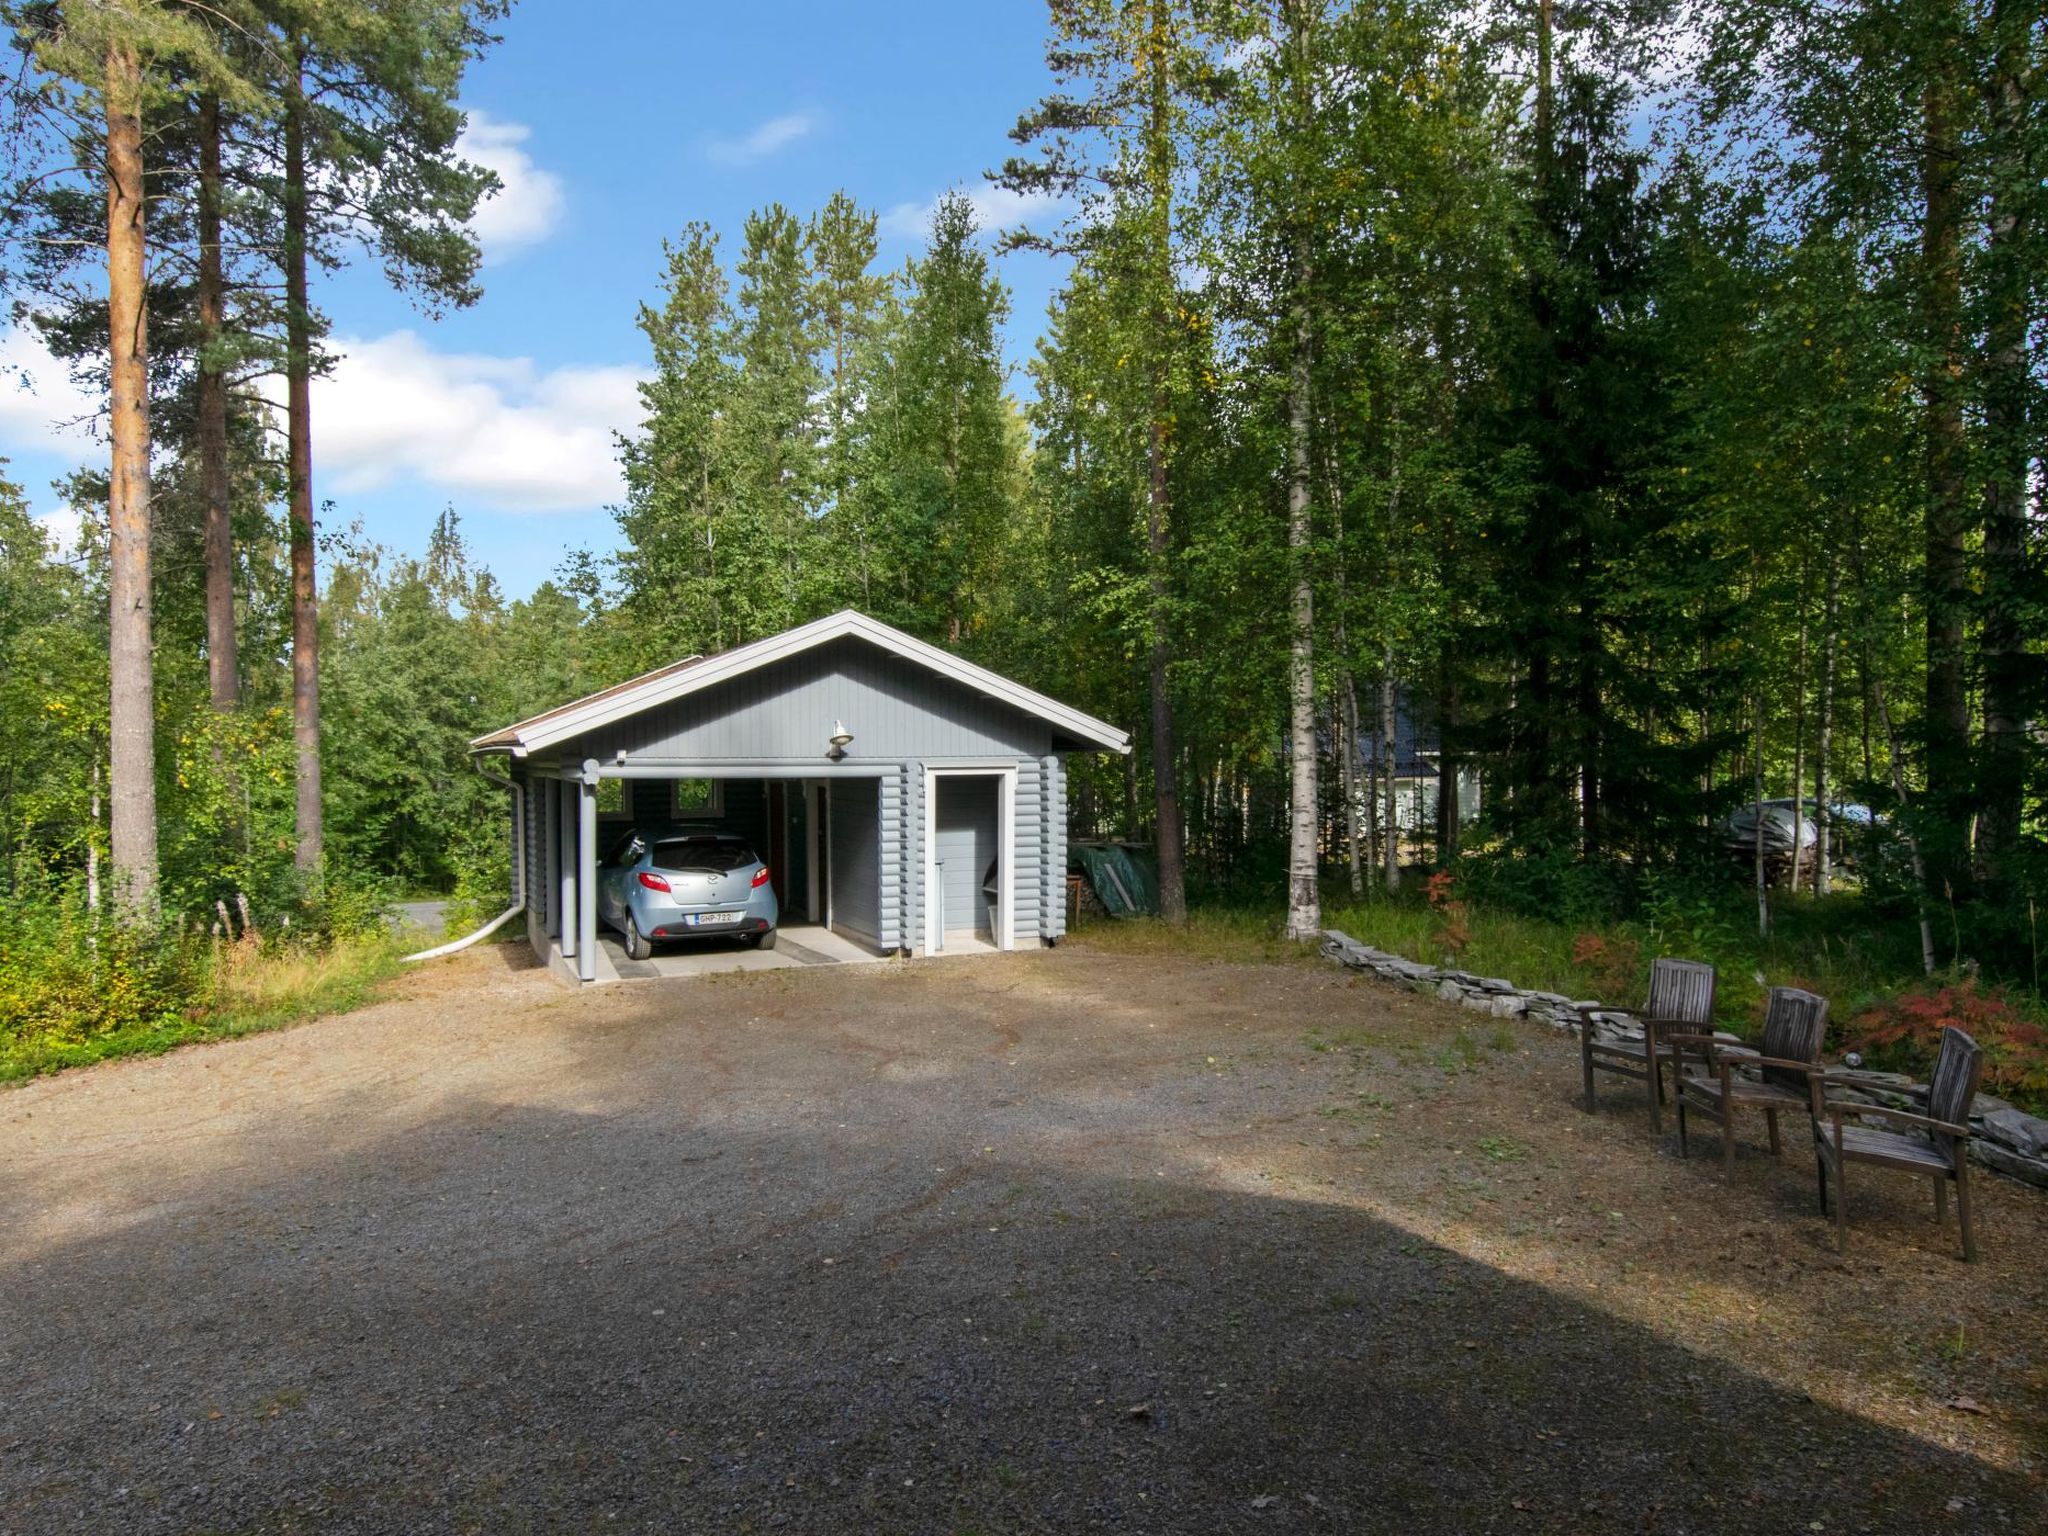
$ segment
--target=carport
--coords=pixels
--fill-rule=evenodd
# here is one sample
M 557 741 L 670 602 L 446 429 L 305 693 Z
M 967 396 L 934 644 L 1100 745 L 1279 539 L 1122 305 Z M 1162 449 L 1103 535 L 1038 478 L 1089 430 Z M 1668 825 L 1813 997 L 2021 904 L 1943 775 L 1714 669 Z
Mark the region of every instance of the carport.
M 471 746 L 479 760 L 503 760 L 514 784 L 514 897 L 524 903 L 530 943 L 562 974 L 584 982 L 612 979 L 624 969 L 605 953 L 595 898 L 600 861 L 631 825 L 705 819 L 747 835 L 769 867 L 788 930 L 805 955 L 877 957 L 1054 944 L 1064 931 L 1066 756 L 1074 751 L 1128 751 L 1126 732 L 857 612 L 847 611 L 710 657 L 690 657 L 479 738 Z M 819 942 L 803 945 L 798 924 L 817 930 Z

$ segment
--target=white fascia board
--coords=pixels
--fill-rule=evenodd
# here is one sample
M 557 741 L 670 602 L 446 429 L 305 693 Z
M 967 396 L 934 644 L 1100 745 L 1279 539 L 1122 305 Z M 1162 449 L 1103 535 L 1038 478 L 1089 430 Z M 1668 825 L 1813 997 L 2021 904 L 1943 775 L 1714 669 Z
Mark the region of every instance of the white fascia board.
M 1130 738 L 1125 732 L 850 609 L 727 652 L 675 675 L 651 679 L 645 684 L 564 713 L 519 736 L 514 752 L 520 755 L 545 748 L 839 638 L 853 635 L 925 666 L 1108 750 L 1128 753 Z

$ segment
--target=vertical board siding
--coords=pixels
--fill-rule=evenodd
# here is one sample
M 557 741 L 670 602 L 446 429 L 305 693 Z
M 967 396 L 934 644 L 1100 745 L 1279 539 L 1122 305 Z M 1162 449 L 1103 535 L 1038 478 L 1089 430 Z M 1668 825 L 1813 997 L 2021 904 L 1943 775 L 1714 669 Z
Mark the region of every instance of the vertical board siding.
M 1012 843 L 1016 865 L 1011 881 L 1016 910 L 1013 918 L 1015 942 L 1021 948 L 1041 934 L 1043 813 L 1042 808 L 1043 786 L 1040 765 L 1031 759 L 1019 763 L 1013 812 Z
M 883 872 L 889 867 L 880 857 L 881 849 L 877 831 L 880 818 L 880 780 L 846 779 L 832 783 L 830 826 L 831 844 L 827 864 L 835 928 L 875 946 L 885 948 L 881 904 Z

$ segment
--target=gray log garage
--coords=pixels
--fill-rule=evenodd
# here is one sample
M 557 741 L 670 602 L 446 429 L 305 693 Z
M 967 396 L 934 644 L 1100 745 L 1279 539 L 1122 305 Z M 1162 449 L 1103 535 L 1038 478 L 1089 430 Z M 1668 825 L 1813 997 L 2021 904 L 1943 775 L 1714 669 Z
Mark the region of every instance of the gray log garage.
M 1066 755 L 1078 751 L 1129 751 L 1128 733 L 864 615 L 848 611 L 712 656 L 687 658 L 474 740 L 471 751 L 482 764 L 501 764 L 513 785 L 513 885 L 534 951 L 563 975 L 584 982 L 612 979 L 597 921 L 596 865 L 627 824 L 707 819 L 748 835 L 770 868 L 787 923 L 816 925 L 877 954 L 933 954 L 965 948 L 1012 949 L 1053 943 L 1065 932 Z

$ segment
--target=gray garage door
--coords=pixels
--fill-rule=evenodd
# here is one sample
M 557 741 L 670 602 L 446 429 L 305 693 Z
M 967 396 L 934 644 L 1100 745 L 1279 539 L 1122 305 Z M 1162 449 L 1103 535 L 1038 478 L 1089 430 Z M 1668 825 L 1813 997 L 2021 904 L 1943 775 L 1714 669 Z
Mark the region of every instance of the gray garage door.
M 935 856 L 944 897 L 945 929 L 949 931 L 979 930 L 988 934 L 988 914 L 982 892 L 984 877 L 998 856 L 999 780 L 992 776 L 942 776 L 937 779 L 935 813 Z

